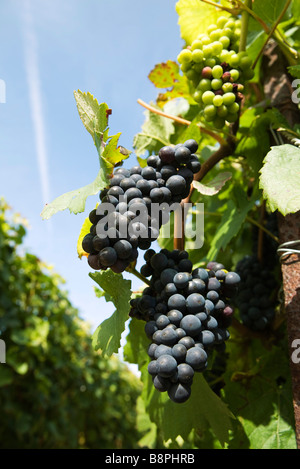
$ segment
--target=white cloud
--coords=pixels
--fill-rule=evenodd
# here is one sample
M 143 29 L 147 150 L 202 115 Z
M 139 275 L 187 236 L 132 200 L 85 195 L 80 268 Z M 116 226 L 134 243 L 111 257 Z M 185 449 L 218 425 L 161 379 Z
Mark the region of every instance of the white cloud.
M 28 86 L 30 105 L 34 131 L 35 143 L 40 179 L 43 203 L 49 203 L 50 199 L 50 188 L 48 172 L 48 161 L 46 143 L 46 137 L 44 117 L 43 113 L 42 96 L 40 77 L 38 58 L 38 47 L 37 38 L 34 29 L 31 0 L 23 0 L 22 4 L 23 22 L 24 46 L 25 64 Z

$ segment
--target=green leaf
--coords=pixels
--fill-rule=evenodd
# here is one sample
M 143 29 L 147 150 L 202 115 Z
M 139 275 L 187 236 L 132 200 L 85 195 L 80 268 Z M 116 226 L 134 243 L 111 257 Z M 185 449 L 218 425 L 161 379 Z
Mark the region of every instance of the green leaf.
M 253 2 L 253 9 L 256 14 L 265 22 L 271 26 L 278 18 L 283 10 L 287 0 L 265 0 L 262 2 L 257 1 Z M 286 19 L 285 15 L 282 21 Z
M 167 118 L 154 113 L 147 110 L 145 113 L 146 119 L 142 127 L 142 131 L 134 137 L 133 146 L 135 148 L 135 152 L 137 156 L 141 156 L 147 151 L 151 154 L 152 152 L 157 153 L 162 146 L 170 144 L 170 137 L 174 132 L 174 125 L 171 120 Z
M 192 429 L 195 429 L 198 433 L 205 432 L 210 427 L 222 445 L 229 441 L 229 433 L 232 428 L 232 423 L 233 415 L 226 405 L 211 389 L 202 375 L 197 373 L 194 378 L 193 382 L 191 395 L 187 402 L 179 405 L 171 401 L 168 397 L 167 393 L 160 393 L 153 388 L 150 398 L 146 404 L 151 420 L 154 421 L 162 433 L 165 440 L 171 439 L 173 440 L 179 435 L 186 441 Z
M 99 104 L 96 98 L 95 99 L 91 93 L 85 93 L 79 90 L 78 91 L 74 91 L 74 95 L 76 102 L 79 115 L 86 129 L 92 136 L 95 143 L 95 135 L 98 134 L 98 135 L 103 134 L 108 124 L 108 107 L 106 103 Z
M 222 172 L 224 173 L 220 173 L 208 183 L 204 184 L 198 181 L 194 180 L 193 183 L 193 187 L 200 193 L 204 195 L 212 196 L 217 194 L 220 191 L 227 181 L 231 179 L 232 175 L 232 173 L 228 172 Z
M 123 278 L 121 274 L 116 274 L 110 270 L 99 272 L 89 273 L 89 276 L 104 290 L 106 298 L 110 298 L 117 309 L 111 316 L 100 324 L 94 333 L 92 339 L 93 346 L 96 350 L 101 349 L 105 355 L 110 356 L 114 353 L 117 353 L 120 346 L 121 335 L 125 328 L 125 323 L 129 317 L 131 293 L 131 281 Z
M 263 191 L 263 197 L 267 200 L 269 207 L 272 212 L 277 210 L 285 216 L 290 213 L 294 213 L 300 210 L 300 187 L 299 183 L 300 177 L 300 149 L 290 144 L 279 145 L 271 148 L 270 152 L 266 156 L 263 162 L 264 164 L 260 171 L 260 177 L 259 181 L 260 187 Z
M 255 173 L 257 173 L 261 167 L 263 159 L 270 147 L 269 133 L 269 129 L 273 115 L 265 113 L 261 115 L 256 115 L 257 110 L 253 109 L 248 109 L 241 118 L 239 131 L 243 136 L 240 140 L 235 151 L 235 155 L 242 155 L 247 161 Z
M 247 345 L 243 341 L 239 344 L 230 342 L 231 358 L 227 366 L 229 369 L 225 377 L 224 398 L 241 424 L 248 440 L 249 449 L 296 449 L 291 378 L 289 370 L 289 354 L 286 347 L 277 347 L 273 345 L 266 355 L 265 345 L 259 340 L 252 339 Z M 231 449 L 240 448 L 241 439 L 236 436 L 230 444 Z M 249 362 L 253 367 L 249 369 Z
M 1 365 L 0 366 L 0 388 L 4 386 L 10 385 L 13 382 L 14 376 L 12 371 L 7 365 L 3 364 Z
M 227 207 L 223 214 L 220 224 L 216 228 L 216 233 L 211 242 L 209 251 L 207 255 L 207 260 L 216 260 L 218 254 L 221 249 L 225 249 L 228 244 L 239 232 L 248 213 L 252 208 L 258 196 L 257 190 L 254 190 L 251 198 L 249 201 L 241 188 L 235 187 L 234 191 L 236 195 L 236 201 L 230 199 L 227 203 Z
M 181 36 L 186 42 L 188 45 L 202 33 L 206 33 L 208 26 L 215 24 L 218 17 L 221 16 L 229 16 L 229 14 L 225 11 L 220 10 L 210 5 L 198 0 L 179 0 L 176 4 L 176 10 L 179 16 L 178 22 L 180 26 Z
M 300 65 L 296 65 L 292 66 L 289 66 L 287 67 L 288 71 L 292 76 L 296 78 L 300 78 Z
M 79 213 L 84 212 L 87 197 L 92 195 L 96 195 L 99 191 L 103 189 L 107 186 L 108 182 L 103 170 L 100 169 L 96 178 L 93 182 L 79 189 L 71 191 L 62 195 L 58 197 L 53 201 L 45 206 L 41 214 L 42 219 L 48 219 L 59 211 L 63 211 L 69 209 L 70 213 L 74 213 L 75 214 Z

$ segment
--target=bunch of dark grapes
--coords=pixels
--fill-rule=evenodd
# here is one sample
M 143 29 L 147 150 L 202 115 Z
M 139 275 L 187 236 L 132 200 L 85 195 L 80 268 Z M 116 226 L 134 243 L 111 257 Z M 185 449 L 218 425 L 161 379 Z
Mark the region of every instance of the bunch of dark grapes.
M 264 330 L 270 326 L 275 316 L 275 311 L 277 300 L 276 290 L 277 286 L 277 282 L 273 270 L 268 267 L 261 264 L 256 255 L 244 257 L 237 265 L 236 269 L 241 279 L 238 296 L 235 299 L 235 303 L 240 312 L 240 317 L 243 324 L 250 329 L 254 331 L 260 331 Z
M 245 51 L 237 53 L 237 45 L 240 34 L 240 20 L 232 18 L 220 17 L 215 25 L 209 27 L 206 34 L 202 34 L 189 46 L 181 51 L 177 58 L 181 69 L 189 81 L 194 100 L 199 104 L 206 122 L 211 124 L 218 129 L 222 129 L 226 122 L 232 123 L 238 120 L 245 82 L 254 76 L 251 60 Z
M 272 238 L 268 235 L 266 233 L 262 233 L 263 238 L 262 241 L 262 250 L 264 262 L 264 266 L 271 270 L 278 264 L 278 260 L 277 249 L 279 245 L 278 241 L 276 241 L 276 238 Z M 279 235 L 277 219 L 277 212 L 267 213 L 265 219 L 264 226 L 273 236 L 278 238 Z M 252 226 L 252 251 L 254 255 L 258 252 L 259 238 L 259 228 L 256 226 Z
M 144 256 L 146 263 L 142 266 L 140 271 L 143 276 L 150 277 L 150 285 L 144 289 L 142 296 L 131 300 L 131 311 L 130 316 L 145 320 L 145 333 L 151 341 L 148 350 L 148 354 L 151 360 L 148 366 L 148 370 L 153 380 L 154 387 L 159 391 L 163 392 L 167 391 L 170 399 L 177 403 L 184 403 L 190 396 L 193 379 L 195 372 L 203 372 L 207 367 L 208 354 L 214 349 L 224 349 L 225 341 L 230 337 L 227 329 L 231 323 L 233 309 L 228 302 L 236 294 L 240 277 L 234 272 L 225 271 L 224 265 L 214 262 L 209 263 L 206 268 L 199 268 L 193 269 L 193 265 L 186 251 L 175 250 L 171 251 L 163 249 L 157 253 L 152 249 L 148 249 Z
M 240 312 L 241 321 L 245 326 L 254 331 L 261 331 L 266 329 L 271 325 L 275 315 L 275 311 L 278 303 L 277 294 L 279 282 L 279 272 L 277 271 L 278 261 L 277 249 L 278 247 L 278 242 L 263 232 L 263 238 L 259 240 L 259 232 L 257 227 L 253 227 L 252 250 L 253 254 L 242 259 L 237 265 L 236 270 L 239 274 L 241 278 L 239 293 L 235 300 L 236 305 Z M 265 221 L 265 228 L 274 235 L 278 237 L 277 213 L 271 214 L 266 214 Z M 263 262 L 260 262 L 257 256 L 259 242 L 261 246 Z
M 157 155 L 148 156 L 146 167 L 135 166 L 130 169 L 117 168 L 110 179 L 109 187 L 100 192 L 100 205 L 89 213 L 89 218 L 92 224 L 90 231 L 84 238 L 82 244 L 83 250 L 88 254 L 88 262 L 91 268 L 98 270 L 103 270 L 110 268 L 117 273 L 123 272 L 138 256 L 138 249 L 147 250 L 158 237 L 161 226 L 169 221 L 171 205 L 188 197 L 194 175 L 201 169 L 201 164 L 195 154 L 198 148 L 196 140 L 190 139 L 181 144 L 162 147 Z M 111 213 L 104 212 L 105 204 L 109 204 L 112 209 Z M 162 206 L 163 210 L 157 211 L 158 206 Z

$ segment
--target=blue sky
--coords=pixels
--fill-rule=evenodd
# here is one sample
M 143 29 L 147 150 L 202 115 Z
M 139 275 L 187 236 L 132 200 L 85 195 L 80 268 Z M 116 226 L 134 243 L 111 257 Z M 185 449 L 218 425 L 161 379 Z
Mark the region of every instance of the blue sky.
M 139 131 L 144 120 L 144 110 L 137 102 L 138 97 L 147 102 L 156 99 L 157 91 L 146 76 L 156 64 L 176 57 L 183 44 L 180 34 L 174 0 L 84 0 L 0 0 L 0 79 L 6 83 L 6 103 L 0 103 L 0 196 L 4 196 L 13 209 L 28 219 L 30 225 L 25 242 L 27 248 L 53 267 L 66 281 L 65 287 L 74 306 L 78 307 L 82 317 L 91 322 L 93 328 L 113 312 L 113 306 L 95 298 L 93 289 L 94 283 L 88 275 L 90 271 L 85 260 L 79 261 L 76 251 L 77 238 L 84 219 L 97 201 L 97 196 L 88 198 L 85 214 L 72 215 L 67 211 L 56 214 L 48 221 L 44 221 L 39 217 L 45 203 L 66 192 L 83 186 L 94 180 L 98 170 L 98 157 L 91 138 L 84 128 L 79 118 L 73 94 L 74 90 L 90 91 L 100 102 L 106 102 L 112 110 L 110 121 L 110 135 L 121 132 L 120 144 L 131 150 L 134 136 Z M 125 164 L 131 166 L 137 163 L 134 154 Z M 133 288 L 138 288 L 140 282 L 133 279 Z

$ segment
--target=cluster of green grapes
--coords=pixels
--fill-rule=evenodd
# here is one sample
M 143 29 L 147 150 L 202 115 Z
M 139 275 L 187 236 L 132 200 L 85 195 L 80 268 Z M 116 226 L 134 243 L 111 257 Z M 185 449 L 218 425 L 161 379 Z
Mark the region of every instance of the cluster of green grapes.
M 181 70 L 185 74 L 189 81 L 194 100 L 198 103 L 202 110 L 204 119 L 218 129 L 222 129 L 226 122 L 233 123 L 238 119 L 245 82 L 253 77 L 252 62 L 246 51 L 238 52 L 238 44 L 240 36 L 240 20 L 226 17 L 219 17 L 216 23 L 207 28 L 207 34 L 202 34 L 189 46 L 181 51 L 177 57 Z

